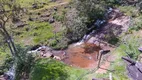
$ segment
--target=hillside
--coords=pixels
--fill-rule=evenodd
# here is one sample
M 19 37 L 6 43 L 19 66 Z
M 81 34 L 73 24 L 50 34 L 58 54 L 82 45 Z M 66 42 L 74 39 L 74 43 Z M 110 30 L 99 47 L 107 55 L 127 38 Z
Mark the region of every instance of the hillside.
M 141 13 L 142 7 L 141 8 L 142 3 L 141 0 L 125 0 L 121 1 L 115 0 L 93 0 L 95 1 L 89 0 L 33 0 L 1 0 L 0 3 L 0 80 L 132 80 L 140 80 L 141 75 L 141 65 L 142 57 L 141 59 L 142 39 L 142 11 Z M 129 60 L 125 60 L 124 58 L 128 58 Z M 132 63 L 128 61 L 132 59 Z M 136 71 L 139 74 L 135 75 Z

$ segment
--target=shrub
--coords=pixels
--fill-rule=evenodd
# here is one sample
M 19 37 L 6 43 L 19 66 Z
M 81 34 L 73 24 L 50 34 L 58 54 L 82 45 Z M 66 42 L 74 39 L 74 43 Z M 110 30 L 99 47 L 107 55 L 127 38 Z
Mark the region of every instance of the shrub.
M 107 42 L 113 45 L 115 45 L 119 42 L 119 38 L 115 37 L 113 37 Z
M 56 13 L 53 15 L 56 20 L 60 22 L 63 22 L 65 17 L 64 11 L 63 13 L 59 15 L 59 14 Z
M 75 9 L 73 9 L 68 12 L 67 13 L 65 21 L 66 31 L 65 36 L 72 41 L 75 41 L 80 39 L 85 35 L 87 31 L 86 18 L 84 17 L 79 17 L 78 11 Z
M 0 51 L 0 75 L 1 75 L 5 72 L 7 72 L 10 67 L 13 63 L 13 58 L 8 54 L 2 51 Z
M 32 56 L 33 55 L 26 52 L 30 50 L 30 47 L 24 48 L 26 47 L 22 47 L 19 45 L 15 46 L 17 47 L 17 52 L 18 54 L 16 58 L 15 56 L 15 60 L 13 61 L 15 61 L 16 69 L 16 80 L 19 80 L 26 77 L 28 78 L 29 76 L 29 74 L 31 70 L 31 68 L 34 62 L 34 57 Z
M 126 36 L 123 40 L 123 48 L 120 49 L 122 50 L 124 54 L 126 54 L 132 58 L 133 59 L 137 60 L 138 57 L 140 53 L 138 49 L 138 48 L 142 42 L 141 40 L 142 39 L 136 36 Z
M 37 60 L 32 70 L 31 75 L 31 80 L 66 80 L 69 75 L 68 74 L 66 70 L 65 69 L 65 65 L 64 64 L 54 60 L 48 59 L 41 59 Z
M 142 15 L 141 15 L 137 17 L 132 19 L 132 25 L 130 26 L 130 30 L 136 30 L 137 31 L 142 29 L 142 25 L 141 21 L 142 19 Z

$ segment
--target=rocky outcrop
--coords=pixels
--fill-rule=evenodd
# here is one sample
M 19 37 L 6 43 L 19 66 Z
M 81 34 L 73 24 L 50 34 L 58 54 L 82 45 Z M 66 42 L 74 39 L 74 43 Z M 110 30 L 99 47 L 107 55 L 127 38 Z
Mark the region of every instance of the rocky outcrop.
M 100 41 L 104 41 L 108 42 L 112 39 L 118 40 L 117 39 L 117 37 L 121 36 L 121 35 L 127 31 L 131 23 L 131 18 L 129 16 L 123 15 L 124 14 L 117 9 L 111 9 L 113 10 L 109 10 L 111 11 L 107 13 L 108 17 L 108 19 L 107 22 L 108 23 L 106 23 L 100 27 L 97 31 L 93 31 L 95 32 L 88 34 L 90 35 L 87 35 L 86 39 L 87 41 L 93 43 L 91 42 Z M 108 16 L 112 16 L 113 17 L 110 17 Z

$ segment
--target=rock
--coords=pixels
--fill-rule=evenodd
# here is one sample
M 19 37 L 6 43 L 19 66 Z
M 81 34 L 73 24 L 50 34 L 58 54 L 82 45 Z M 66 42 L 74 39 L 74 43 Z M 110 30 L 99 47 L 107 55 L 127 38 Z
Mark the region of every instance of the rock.
M 101 48 L 105 47 L 105 44 L 101 43 L 100 42 L 100 46 Z
M 142 47 L 139 47 L 138 49 L 141 53 L 142 51 Z
M 44 22 L 48 22 L 49 20 L 49 18 L 45 17 L 43 17 L 39 19 L 39 21 Z
M 96 41 L 93 43 L 97 46 L 100 46 L 100 43 L 97 41 Z
M 38 34 L 36 33 L 34 33 L 33 36 L 38 36 Z
M 46 3 L 44 2 L 42 2 L 39 4 L 46 5 Z
M 20 32 L 16 32 L 18 33 L 14 33 L 17 35 L 23 34 Z
M 139 60 L 142 64 L 142 55 L 141 53 L 138 57 L 138 62 Z
M 42 14 L 38 12 L 37 15 L 41 15 Z
M 24 29 L 27 31 L 29 31 L 29 28 Z
M 30 12 L 29 15 L 30 15 L 34 14 Z
M 39 17 L 48 17 L 52 14 L 50 13 L 45 13 L 47 14 L 43 14 Z
M 30 16 L 28 20 L 30 21 L 34 21 L 38 18 L 32 18 Z
M 91 58 L 93 57 L 88 57 L 89 60 L 93 59 Z
M 40 45 L 34 45 L 31 49 L 31 50 L 35 50 L 39 48 L 40 47 L 42 46 Z
M 56 2 L 56 0 L 50 0 L 50 2 Z
M 32 8 L 35 9 L 39 8 L 38 7 L 37 3 L 33 3 L 35 4 L 32 4 Z
M 28 10 L 25 8 L 23 8 L 23 12 L 26 13 Z
M 7 80 L 5 78 L 7 77 L 3 75 L 0 75 L 0 80 Z
M 55 21 L 53 17 L 49 19 L 49 23 L 54 23 Z
M 68 6 L 64 6 L 64 9 L 68 8 L 66 7 Z
M 57 7 L 54 7 L 54 11 L 57 11 Z
M 24 22 L 20 21 L 15 24 L 17 27 L 25 27 L 23 26 L 28 25 Z
M 13 17 L 12 20 L 13 23 L 16 23 L 20 21 L 20 19 L 16 17 Z
M 120 13 L 120 10 L 111 8 L 110 7 L 105 15 L 106 19 L 108 19 L 109 21 L 109 19 L 113 20 L 124 15 L 121 11 Z

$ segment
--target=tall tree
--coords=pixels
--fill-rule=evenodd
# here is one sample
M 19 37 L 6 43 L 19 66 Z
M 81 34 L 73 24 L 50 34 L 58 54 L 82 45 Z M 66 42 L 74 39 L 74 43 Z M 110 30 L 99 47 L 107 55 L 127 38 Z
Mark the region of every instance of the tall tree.
M 79 11 L 80 16 L 84 16 L 87 17 L 89 21 L 93 21 L 99 18 L 101 18 L 104 11 L 104 4 L 102 4 L 106 1 L 100 0 L 74 0 L 73 4 L 74 3 L 73 7 L 74 6 L 77 10 L 78 11 Z
M 10 23 L 10 21 L 13 21 L 11 20 L 18 16 L 18 14 L 19 14 L 21 9 L 19 5 L 18 6 L 15 0 L 0 0 L 0 33 L 4 38 L 6 42 L 7 43 L 10 50 L 13 56 L 16 56 L 16 48 L 13 40 L 7 30 L 7 25 L 5 24 Z
M 80 18 L 79 13 L 75 8 L 73 9 L 72 9 L 67 13 L 65 22 L 66 28 L 67 29 L 66 34 L 65 34 L 68 39 L 72 41 L 75 41 L 81 39 L 83 36 L 84 35 L 86 34 L 87 28 L 86 21 L 86 17 L 81 16 L 83 17 L 81 17 Z
M 71 6 L 72 6 L 71 10 L 68 11 L 66 15 L 65 24 L 65 25 L 67 29 L 67 33 L 65 34 L 67 38 L 71 40 L 71 41 L 75 41 L 81 39 L 83 36 L 84 35 L 88 32 L 88 28 L 92 26 L 88 26 L 90 25 L 96 21 L 96 19 L 100 18 L 98 19 L 102 18 L 104 10 L 104 6 L 102 6 L 102 3 L 104 3 L 100 0 L 73 0 Z

